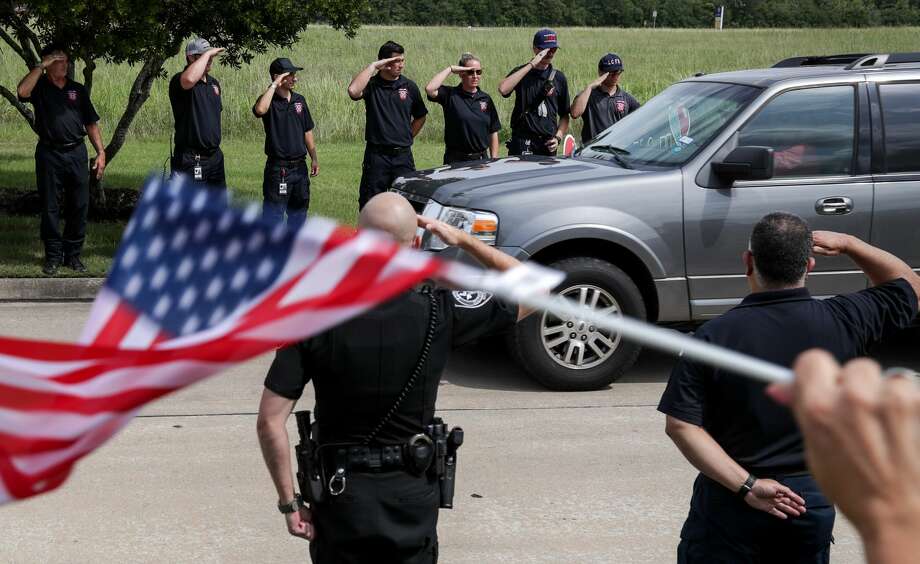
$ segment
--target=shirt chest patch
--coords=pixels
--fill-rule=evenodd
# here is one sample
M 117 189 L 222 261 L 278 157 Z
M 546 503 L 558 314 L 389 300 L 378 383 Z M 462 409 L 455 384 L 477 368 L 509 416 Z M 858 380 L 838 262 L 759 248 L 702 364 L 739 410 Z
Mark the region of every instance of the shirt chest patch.
M 220 90 L 219 86 L 215 84 L 216 85 L 212 85 L 212 87 L 213 91 L 216 96 L 220 96 Z
M 404 88 L 399 88 L 398 90 L 398 94 L 401 101 L 406 101 L 408 98 L 408 89 Z
M 483 112 L 487 112 L 488 110 L 488 102 L 483 100 L 479 102 L 479 106 L 481 111 Z
M 67 90 L 66 93 L 66 97 L 68 101 L 72 103 L 76 103 L 78 99 L 78 94 L 76 90 Z
M 298 115 L 302 114 L 303 110 L 303 103 L 299 102 L 295 102 L 294 105 L 295 111 Z
M 624 112 L 626 109 L 626 105 L 625 101 L 621 99 L 617 99 L 615 102 L 615 107 L 617 112 Z
M 453 291 L 452 295 L 457 306 L 462 308 L 475 309 L 481 307 L 490 301 L 492 297 L 492 294 L 480 291 L 475 291 L 464 290 L 460 291 Z

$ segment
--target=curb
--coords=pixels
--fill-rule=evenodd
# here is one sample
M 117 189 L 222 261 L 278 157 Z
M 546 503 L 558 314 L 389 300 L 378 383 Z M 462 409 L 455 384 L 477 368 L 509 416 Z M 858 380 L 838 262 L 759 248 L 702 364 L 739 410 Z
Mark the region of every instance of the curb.
M 64 301 L 73 300 L 88 301 L 93 300 L 104 282 L 105 278 L 9 278 L 0 280 L 0 301 Z

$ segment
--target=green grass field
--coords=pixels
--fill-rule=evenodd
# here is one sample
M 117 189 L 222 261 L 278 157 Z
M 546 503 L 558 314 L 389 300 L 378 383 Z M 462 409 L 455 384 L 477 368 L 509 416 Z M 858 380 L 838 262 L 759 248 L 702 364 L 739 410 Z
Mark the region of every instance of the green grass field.
M 350 101 L 345 88 L 353 75 L 376 57 L 378 45 L 391 38 L 407 47 L 407 75 L 423 87 L 436 72 L 456 61 L 464 50 L 480 55 L 484 66 L 483 88 L 495 97 L 504 126 L 502 138 L 507 138 L 512 102 L 497 95 L 497 84 L 511 68 L 530 59 L 533 28 L 423 28 L 367 26 L 352 40 L 326 27 L 309 27 L 300 42 L 289 50 L 272 50 L 237 70 L 217 65 L 211 72 L 222 81 L 224 101 L 223 126 L 228 182 L 236 195 L 256 199 L 260 198 L 263 132 L 249 108 L 268 83 L 267 65 L 275 56 L 287 56 L 304 68 L 298 88 L 307 98 L 315 121 L 321 166 L 320 177 L 313 182 L 311 212 L 351 223 L 355 219 L 364 123 L 363 104 Z M 670 84 L 697 73 L 770 66 L 778 60 L 793 55 L 916 50 L 917 28 L 770 30 L 700 30 L 581 28 L 558 28 L 561 46 L 554 64 L 568 76 L 572 96 L 596 76 L 596 61 L 609 50 L 621 54 L 627 69 L 621 85 L 644 102 Z M 151 96 L 135 120 L 127 143 L 108 169 L 106 184 L 113 187 L 137 187 L 151 170 L 161 170 L 168 155 L 172 121 L 167 94 L 167 80 L 156 81 Z M 0 188 L 34 188 L 34 135 L 11 105 L 0 99 Z M 37 259 L 29 265 L 30 257 L 40 257 L 36 220 L 0 218 L 5 237 L 0 252 L 0 276 L 37 276 Z M 128 66 L 99 64 L 92 94 L 106 141 L 119 117 L 137 70 Z M 439 107 L 429 103 L 431 114 L 416 144 L 415 157 L 419 168 L 440 164 L 444 120 Z M 12 90 L 27 70 L 15 54 L 5 50 L 0 61 L 0 83 Z M 101 258 L 111 254 L 119 227 L 90 225 L 90 232 L 104 233 L 97 242 Z M 170 75 L 182 69 L 183 61 L 178 55 L 169 62 L 167 70 Z M 104 259 L 92 268 L 97 275 L 103 271 L 107 263 Z M 574 123 L 574 134 L 580 133 L 580 123 Z

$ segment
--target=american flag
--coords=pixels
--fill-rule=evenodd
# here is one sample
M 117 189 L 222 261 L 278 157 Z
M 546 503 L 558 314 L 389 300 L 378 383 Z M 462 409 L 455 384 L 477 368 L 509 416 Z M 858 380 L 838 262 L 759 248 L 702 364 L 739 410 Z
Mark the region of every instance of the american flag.
M 257 206 L 235 210 L 218 194 L 178 178 L 165 183 L 151 176 L 122 241 L 106 283 L 94 303 L 80 344 L 70 344 L 0 338 L 0 503 L 25 498 L 54 489 L 66 479 L 75 463 L 121 430 L 146 403 L 213 374 L 230 365 L 325 330 L 409 288 L 426 278 L 464 271 L 461 265 L 448 266 L 422 253 L 401 247 L 381 234 L 350 230 L 323 219 L 311 219 L 297 228 L 263 222 Z

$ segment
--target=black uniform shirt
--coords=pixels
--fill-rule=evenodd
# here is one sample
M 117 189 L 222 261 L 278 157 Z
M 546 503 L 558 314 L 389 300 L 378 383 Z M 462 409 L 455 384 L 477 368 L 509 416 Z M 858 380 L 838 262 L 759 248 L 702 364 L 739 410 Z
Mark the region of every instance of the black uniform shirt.
M 289 100 L 277 94 L 274 95 L 267 112 L 261 116 L 265 132 L 265 152 L 268 157 L 285 160 L 297 160 L 302 158 L 308 153 L 304 135 L 315 127 L 308 107 L 305 98 L 296 92 L 292 92 Z
M 471 94 L 460 87 L 440 86 L 433 101 L 443 106 L 445 119 L 444 139 L 447 150 L 463 153 L 479 153 L 487 150 L 490 146 L 489 139 L 492 133 L 498 132 L 502 127 L 492 98 L 480 89 Z
M 221 119 L 222 105 L 220 84 L 216 78 L 207 75 L 205 81 L 199 80 L 190 90 L 183 89 L 180 80 L 181 73 L 177 73 L 172 79 L 169 85 L 169 96 L 175 123 L 175 145 L 177 153 L 188 150 L 214 151 L 219 147 L 221 140 Z
M 363 94 L 366 110 L 366 123 L 365 138 L 368 143 L 392 147 L 408 147 L 412 145 L 413 139 L 411 129 L 411 121 L 426 116 L 428 112 L 417 86 L 414 82 L 402 76 L 393 81 L 384 80 L 378 74 L 370 79 Z
M 306 384 L 313 379 L 316 397 L 316 418 L 320 425 L 319 436 L 322 443 L 360 441 L 377 425 L 395 401 L 416 365 L 426 336 L 430 307 L 428 294 L 410 291 L 320 335 L 279 350 L 265 380 L 265 387 L 279 395 L 292 399 L 299 399 Z M 394 416 L 376 438 L 381 443 L 403 442 L 423 429 L 433 416 L 440 378 L 452 346 L 458 346 L 482 336 L 509 328 L 516 320 L 517 308 L 498 301 L 487 294 L 435 290 L 438 303 L 438 320 L 426 367 Z
M 865 354 L 868 346 L 893 330 L 907 326 L 916 317 L 918 304 L 915 292 L 905 280 L 899 279 L 863 291 L 824 300 L 813 299 L 806 288 L 754 293 L 746 297 L 739 306 L 702 326 L 694 337 L 783 366 L 791 366 L 800 353 L 815 347 L 827 350 L 840 362 Z M 659 411 L 686 422 L 703 427 L 735 461 L 754 475 L 768 476 L 805 470 L 802 438 L 789 409 L 776 403 L 765 394 L 765 384 L 725 371 L 682 359 L 675 366 L 658 407 Z
M 557 70 L 552 83 L 552 88 L 548 93 L 546 87 L 554 67 L 550 66 L 543 70 L 532 68 L 521 80 L 514 89 L 515 99 L 511 121 L 512 133 L 517 136 L 548 138 L 553 137 L 557 131 L 558 119 L 570 116 L 569 95 L 566 76 Z M 508 73 L 508 77 L 522 67 L 520 65 Z
M 30 102 L 35 109 L 36 127 L 40 140 L 53 145 L 70 145 L 81 142 L 86 133 L 86 125 L 97 123 L 100 119 L 83 84 L 67 79 L 63 88 L 58 88 L 47 76 L 41 75 L 28 98 L 18 98 L 22 102 Z
M 640 107 L 640 103 L 631 95 L 617 86 L 615 93 L 610 95 L 599 87 L 592 90 L 583 115 L 582 142 L 586 143 L 592 139 L 601 132 Z

